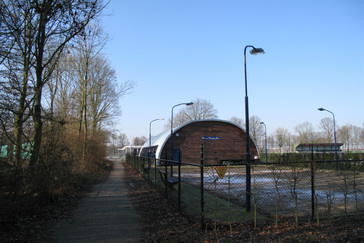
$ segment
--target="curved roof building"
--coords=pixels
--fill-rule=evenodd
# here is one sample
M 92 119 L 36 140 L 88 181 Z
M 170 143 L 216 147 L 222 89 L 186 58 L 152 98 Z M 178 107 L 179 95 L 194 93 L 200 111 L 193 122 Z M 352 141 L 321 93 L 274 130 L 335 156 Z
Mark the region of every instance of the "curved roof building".
M 181 154 L 182 162 L 196 164 L 200 164 L 201 156 L 201 146 L 203 143 L 204 149 L 204 164 L 221 164 L 228 161 L 237 163 L 245 161 L 246 155 L 246 131 L 239 126 L 229 121 L 214 119 L 211 120 L 198 120 L 189 122 L 173 129 L 172 143 L 171 140 L 171 131 L 167 131 L 158 135 L 154 136 L 143 145 L 140 154 L 142 156 L 148 156 L 148 151 L 151 151 L 151 157 L 158 159 L 171 159 L 171 143 L 173 148 L 173 160 L 178 160 L 178 155 Z M 259 159 L 259 152 L 254 140 L 250 137 L 250 156 L 252 161 Z

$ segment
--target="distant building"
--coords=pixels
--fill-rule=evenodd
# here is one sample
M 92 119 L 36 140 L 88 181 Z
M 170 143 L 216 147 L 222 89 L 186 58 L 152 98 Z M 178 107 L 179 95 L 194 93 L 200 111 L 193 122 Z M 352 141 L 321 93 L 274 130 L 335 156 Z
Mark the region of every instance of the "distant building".
M 119 149 L 118 149 L 120 157 L 123 159 L 125 159 L 126 154 L 134 155 L 138 155 L 142 146 L 124 146 L 123 148 Z
M 173 129 L 173 136 L 172 140 L 173 146 L 173 160 L 177 161 L 180 154 L 182 162 L 196 164 L 200 164 L 201 158 L 201 145 L 204 145 L 204 163 L 214 165 L 227 163 L 225 162 L 241 163 L 246 160 L 246 131 L 242 128 L 234 123 L 227 121 L 216 119 L 209 120 L 198 120 L 189 122 Z M 139 155 L 147 157 L 150 151 L 151 157 L 159 159 L 171 159 L 171 132 L 167 131 L 163 133 L 152 137 L 151 141 L 148 140 L 143 146 Z M 250 139 L 250 154 L 251 161 L 255 161 L 259 160 L 259 151 L 251 136 Z M 151 142 L 151 147 L 148 146 Z
M 315 143 L 311 144 L 298 144 L 296 147 L 296 151 L 299 152 L 303 153 L 306 152 L 318 152 L 322 153 L 327 152 L 335 152 L 335 143 Z M 341 151 L 341 146 L 344 144 L 342 143 L 337 143 L 336 146 L 337 146 L 337 150 L 338 152 Z

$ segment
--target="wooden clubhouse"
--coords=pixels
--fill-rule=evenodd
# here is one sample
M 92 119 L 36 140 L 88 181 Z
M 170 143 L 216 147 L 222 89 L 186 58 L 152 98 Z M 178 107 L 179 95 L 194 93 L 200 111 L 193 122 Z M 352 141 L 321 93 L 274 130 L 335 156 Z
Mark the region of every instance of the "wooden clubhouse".
M 246 133 L 243 128 L 229 121 L 214 119 L 209 120 L 198 120 L 189 122 L 173 129 L 172 140 L 174 155 L 172 160 L 178 160 L 178 156 L 181 155 L 181 161 L 185 163 L 200 164 L 201 156 L 201 146 L 203 143 L 204 151 L 204 164 L 217 165 L 229 162 L 236 163 L 244 163 L 246 156 Z M 167 131 L 153 137 L 144 144 L 139 155 L 148 157 L 148 151 L 151 151 L 151 157 L 158 159 L 171 159 L 171 131 Z M 250 153 L 251 163 L 259 159 L 259 152 L 254 140 L 250 137 Z M 151 146 L 149 147 L 150 142 Z

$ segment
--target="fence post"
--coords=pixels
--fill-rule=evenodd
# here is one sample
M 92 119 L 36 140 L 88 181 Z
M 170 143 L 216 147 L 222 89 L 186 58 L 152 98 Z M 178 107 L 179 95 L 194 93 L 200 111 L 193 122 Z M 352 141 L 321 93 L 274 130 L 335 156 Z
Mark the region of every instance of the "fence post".
M 150 176 L 151 166 L 150 157 L 148 157 L 148 168 L 147 166 L 146 172 L 148 175 L 148 181 L 150 184 L 151 181 Z
M 158 159 L 154 158 L 154 186 L 158 185 L 157 184 L 156 180 L 157 180 L 156 176 L 157 178 L 157 160 Z
M 312 222 L 314 221 L 315 217 L 315 194 L 314 173 L 314 159 L 313 144 L 311 144 L 311 167 L 310 165 L 311 171 L 311 215 Z
M 312 214 L 311 219 L 312 217 L 312 222 L 314 221 L 315 217 L 315 177 L 314 173 L 315 173 L 314 171 L 315 167 L 314 169 L 315 163 L 313 159 L 311 162 L 311 195 L 312 193 L 311 197 L 311 201 L 312 205 L 311 206 L 312 210 Z M 316 210 L 318 210 L 317 208 Z
M 168 199 L 168 194 L 167 179 L 167 165 L 168 161 L 167 158 L 167 154 L 166 152 L 165 161 L 165 174 L 166 176 L 164 177 L 165 181 L 165 189 L 166 199 Z
M 181 149 L 179 149 L 178 156 L 178 182 L 179 180 L 178 187 L 178 208 L 180 212 L 181 210 Z
M 145 170 L 144 167 L 145 169 L 144 162 L 145 164 L 145 159 L 146 158 L 142 157 L 143 158 L 139 157 L 140 161 L 139 165 L 140 163 L 140 175 L 141 173 L 146 180 L 145 174 Z
M 203 231 L 204 227 L 204 147 L 202 143 L 201 146 L 201 157 L 200 174 L 201 184 L 200 188 L 201 198 L 201 228 Z
M 251 212 L 251 171 L 250 162 L 247 161 L 246 166 L 246 212 Z

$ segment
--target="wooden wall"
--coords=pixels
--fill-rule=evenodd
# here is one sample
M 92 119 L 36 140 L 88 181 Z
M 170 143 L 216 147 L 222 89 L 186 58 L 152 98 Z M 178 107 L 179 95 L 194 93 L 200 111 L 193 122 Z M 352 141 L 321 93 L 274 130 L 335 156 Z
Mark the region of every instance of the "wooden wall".
M 245 161 L 246 155 L 246 137 L 245 131 L 230 123 L 219 121 L 213 121 L 205 120 L 191 123 L 174 132 L 173 137 L 173 148 L 182 148 L 182 162 L 200 164 L 201 157 L 200 148 L 202 143 L 204 146 L 204 150 L 205 164 L 219 164 L 227 160 L 239 162 Z M 170 138 L 163 148 L 161 157 L 170 159 Z M 253 141 L 250 138 L 250 146 L 251 160 L 258 156 L 257 149 Z

